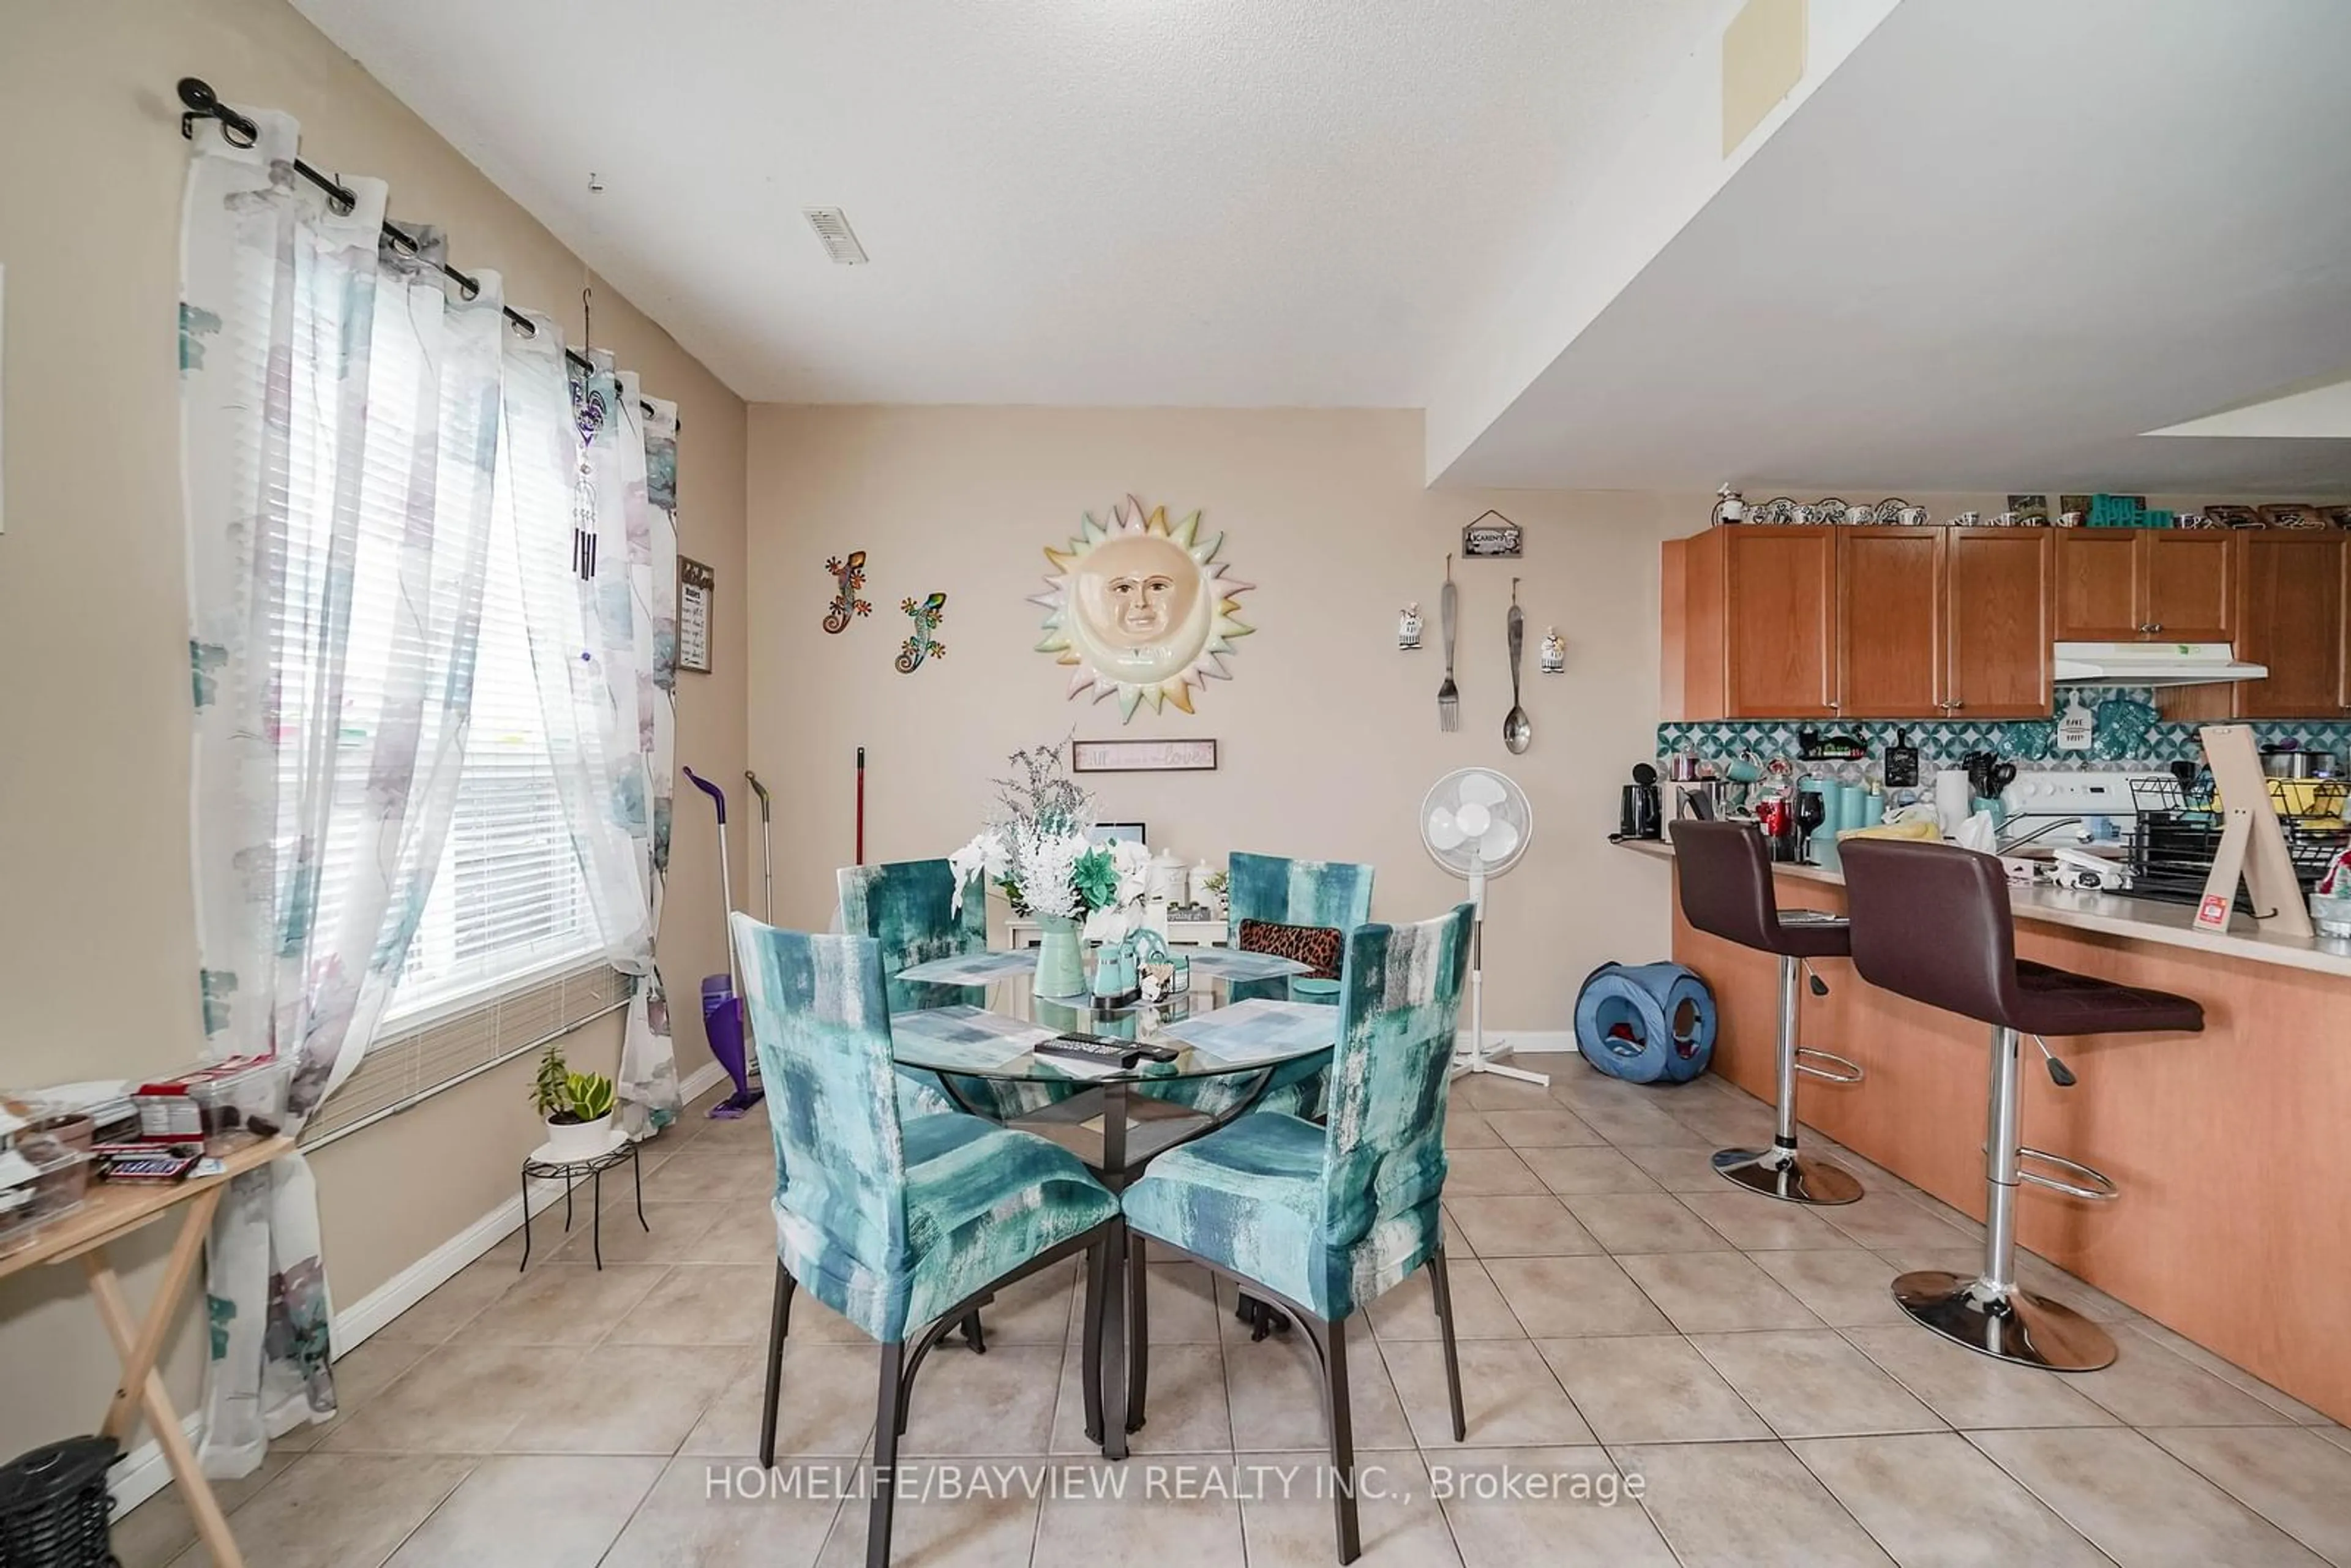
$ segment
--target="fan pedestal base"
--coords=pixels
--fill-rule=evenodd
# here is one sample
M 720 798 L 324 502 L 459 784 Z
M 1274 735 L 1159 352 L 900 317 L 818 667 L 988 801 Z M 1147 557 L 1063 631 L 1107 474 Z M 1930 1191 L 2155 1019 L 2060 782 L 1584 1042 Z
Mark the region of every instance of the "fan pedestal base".
M 1479 914 L 1473 924 L 1470 982 L 1471 1032 L 1469 1047 L 1463 1049 L 1458 1045 L 1449 1068 L 1451 1078 L 1472 1074 L 1491 1074 L 1548 1088 L 1549 1075 L 1499 1061 L 1498 1058 L 1509 1054 L 1512 1049 L 1507 1040 L 1489 1046 L 1482 1030 L 1482 878 L 1473 878 L 1472 884 L 1479 906 Z
M 1456 1051 L 1449 1072 L 1455 1078 L 1470 1074 L 1492 1074 L 1544 1087 L 1548 1086 L 1550 1075 L 1496 1061 L 1496 1056 L 1509 1051 L 1511 1048 L 1506 1043 L 1490 1049 L 1487 1054 L 1481 1055 L 1474 1051 Z

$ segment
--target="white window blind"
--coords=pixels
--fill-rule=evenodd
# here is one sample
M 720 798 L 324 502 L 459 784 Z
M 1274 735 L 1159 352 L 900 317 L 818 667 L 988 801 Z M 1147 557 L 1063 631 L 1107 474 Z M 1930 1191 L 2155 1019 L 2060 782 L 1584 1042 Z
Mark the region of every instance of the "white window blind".
M 556 788 L 526 629 L 515 539 L 517 527 L 559 529 L 569 536 L 569 517 L 519 517 L 502 482 L 496 501 L 465 768 L 442 863 L 386 1019 L 387 1025 L 437 1011 L 589 959 L 602 950 Z
M 381 1030 L 408 1028 L 586 963 L 601 946 L 559 801 L 525 627 L 516 544 L 517 528 L 569 530 L 569 516 L 516 507 L 501 484 L 493 503 L 468 733 L 452 824 L 424 911 Z M 335 745 L 366 753 L 392 682 L 419 676 L 434 690 L 445 679 L 455 643 L 461 571 L 426 584 L 400 580 L 398 550 L 415 480 L 430 335 L 413 329 L 407 313 L 437 302 L 423 284 L 413 299 L 394 278 L 382 278 L 371 337 L 365 446 L 350 580 L 351 630 Z M 292 377 L 288 534 L 277 641 L 289 734 L 315 734 L 316 718 L 300 708 L 318 690 L 310 627 L 329 606 L 333 497 L 324 492 L 343 431 L 329 356 L 336 352 L 340 322 L 298 321 Z M 318 894 L 319 920 L 338 921 L 359 848 L 356 824 L 365 820 L 365 768 L 341 769 Z M 279 843 L 288 853 L 304 834 L 294 785 L 299 758 L 288 753 L 281 765 Z M 423 599 L 427 631 L 416 647 L 394 649 L 396 604 Z M 443 509 L 475 504 L 452 486 L 471 482 L 469 465 L 436 465 Z M 442 440 L 460 440 L 477 427 L 478 408 L 442 408 Z

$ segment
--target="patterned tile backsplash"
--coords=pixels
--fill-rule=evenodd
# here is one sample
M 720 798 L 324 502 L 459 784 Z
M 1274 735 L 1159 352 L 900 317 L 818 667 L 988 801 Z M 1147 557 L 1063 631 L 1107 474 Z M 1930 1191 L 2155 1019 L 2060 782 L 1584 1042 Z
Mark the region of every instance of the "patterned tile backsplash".
M 1656 732 L 1659 766 L 1691 742 L 1703 758 L 1718 761 L 1750 749 L 1767 762 L 1777 755 L 1797 760 L 1799 727 L 1856 737 L 1864 742 L 1874 764 L 1903 729 L 1919 751 L 1922 779 L 1939 767 L 1953 766 L 1967 752 L 1989 749 L 2025 769 L 2149 769 L 2198 755 L 2197 724 L 2162 722 L 2155 709 L 2152 690 L 2112 687 L 2085 694 L 2096 723 L 2093 748 L 2085 753 L 2056 751 L 2054 712 L 2049 719 L 1961 723 L 1931 721 L 1741 720 L 1660 724 Z M 2343 756 L 2351 749 L 2351 723 L 2330 721 L 2271 721 L 2253 724 L 2259 743 L 2292 741 Z

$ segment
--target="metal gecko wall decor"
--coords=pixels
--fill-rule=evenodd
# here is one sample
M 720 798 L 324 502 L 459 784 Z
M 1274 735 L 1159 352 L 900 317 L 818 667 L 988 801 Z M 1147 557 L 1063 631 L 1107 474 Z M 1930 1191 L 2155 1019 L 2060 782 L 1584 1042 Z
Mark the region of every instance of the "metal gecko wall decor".
M 911 674 L 931 657 L 943 658 L 946 652 L 946 645 L 935 638 L 935 633 L 942 622 L 946 596 L 946 592 L 934 592 L 919 601 L 910 597 L 901 601 L 902 612 L 912 618 L 915 631 L 904 640 L 894 665 L 900 674 Z
M 823 629 L 829 633 L 839 633 L 847 628 L 852 616 L 864 617 L 872 613 L 872 604 L 859 596 L 865 580 L 866 551 L 852 550 L 846 559 L 828 558 L 824 569 L 836 579 L 836 591 L 823 621 Z

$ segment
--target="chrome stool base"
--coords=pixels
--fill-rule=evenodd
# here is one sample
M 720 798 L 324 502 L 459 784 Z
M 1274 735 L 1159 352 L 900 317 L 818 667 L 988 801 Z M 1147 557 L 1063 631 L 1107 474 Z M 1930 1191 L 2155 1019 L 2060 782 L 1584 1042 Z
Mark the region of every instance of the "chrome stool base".
M 1996 1293 L 1984 1288 L 1980 1280 L 1940 1270 L 1920 1270 L 1899 1275 L 1891 1287 L 1897 1303 L 1917 1322 L 1966 1348 L 2005 1362 L 2062 1372 L 2089 1372 L 2113 1364 L 2118 1354 L 2114 1340 L 2098 1325 L 2065 1305 L 2015 1288 Z
M 1712 1163 L 1718 1173 L 1735 1185 L 1782 1201 L 1819 1206 L 1844 1205 L 1857 1201 L 1864 1194 L 1859 1181 L 1843 1167 L 1827 1161 L 1781 1148 L 1761 1150 L 1724 1149 L 1713 1155 Z

